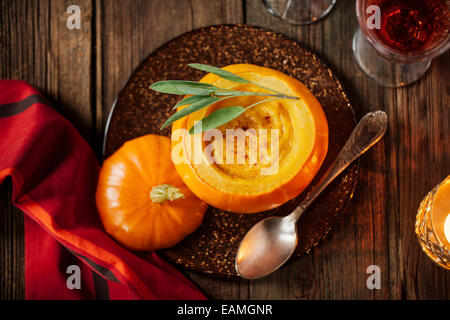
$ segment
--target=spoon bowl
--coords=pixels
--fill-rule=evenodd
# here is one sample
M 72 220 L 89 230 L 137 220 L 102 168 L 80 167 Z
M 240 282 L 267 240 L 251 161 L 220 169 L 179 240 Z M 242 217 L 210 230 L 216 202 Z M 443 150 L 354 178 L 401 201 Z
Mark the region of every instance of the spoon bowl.
M 289 217 L 271 217 L 264 219 L 255 225 L 245 236 L 239 248 L 236 258 L 236 269 L 241 277 L 248 279 L 255 279 L 266 276 L 280 267 L 286 262 L 293 253 L 297 245 L 297 235 L 296 224 L 291 221 Z

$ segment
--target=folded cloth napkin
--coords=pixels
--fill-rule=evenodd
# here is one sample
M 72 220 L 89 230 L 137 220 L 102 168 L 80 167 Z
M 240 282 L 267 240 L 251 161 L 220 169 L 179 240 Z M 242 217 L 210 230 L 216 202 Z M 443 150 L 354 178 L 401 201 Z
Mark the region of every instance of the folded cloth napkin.
M 105 233 L 95 206 L 95 194 L 99 165 L 91 148 L 68 121 L 49 106 L 41 94 L 23 81 L 0 80 L 0 185 L 8 176 L 12 176 L 13 192 L 13 203 L 25 213 L 25 291 L 27 299 L 92 299 L 96 298 L 127 299 L 205 299 L 204 295 L 178 271 L 154 253 L 138 256 L 122 247 Z

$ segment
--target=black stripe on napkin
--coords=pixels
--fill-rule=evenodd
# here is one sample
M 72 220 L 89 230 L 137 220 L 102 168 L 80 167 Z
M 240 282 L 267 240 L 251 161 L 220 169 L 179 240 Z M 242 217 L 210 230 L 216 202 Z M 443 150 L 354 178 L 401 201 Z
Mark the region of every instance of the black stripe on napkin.
M 41 95 L 37 94 L 33 94 L 22 100 L 17 102 L 5 104 L 0 104 L 0 118 L 8 117 L 16 115 L 24 111 L 36 103 L 40 103 L 47 104 L 47 102 Z
M 93 277 L 94 286 L 96 298 L 98 300 L 110 300 L 109 288 L 108 287 L 107 281 L 103 278 L 96 272 L 92 270 L 91 270 Z
M 68 250 L 70 251 L 75 255 L 82 259 L 84 261 L 96 271 L 108 280 L 118 282 L 120 282 L 115 276 L 112 271 L 104 267 L 97 264 L 88 258 L 77 253 L 69 249 Z

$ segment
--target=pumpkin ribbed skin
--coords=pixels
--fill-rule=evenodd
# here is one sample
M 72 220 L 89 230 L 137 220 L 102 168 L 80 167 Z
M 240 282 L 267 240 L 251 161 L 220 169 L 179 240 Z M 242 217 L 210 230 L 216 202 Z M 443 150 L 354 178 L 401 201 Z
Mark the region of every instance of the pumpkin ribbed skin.
M 176 171 L 171 161 L 171 144 L 169 138 L 155 135 L 147 135 L 127 142 L 109 158 L 105 160 L 100 172 L 96 196 L 96 201 L 100 216 L 106 231 L 120 243 L 129 249 L 150 251 L 170 247 L 176 244 L 193 231 L 201 224 L 207 204 L 196 197 L 183 182 Z M 152 188 L 164 184 L 168 184 L 176 187 L 184 194 L 185 198 L 172 201 L 166 201 L 160 204 L 152 202 L 150 195 Z

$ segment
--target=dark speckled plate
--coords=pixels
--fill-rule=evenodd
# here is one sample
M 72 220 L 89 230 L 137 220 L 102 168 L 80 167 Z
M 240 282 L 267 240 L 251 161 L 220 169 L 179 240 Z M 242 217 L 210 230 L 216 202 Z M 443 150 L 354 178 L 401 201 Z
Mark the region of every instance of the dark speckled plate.
M 320 172 L 312 184 L 323 174 L 336 157 L 355 125 L 354 113 L 348 99 L 335 75 L 322 61 L 319 57 L 296 42 L 278 33 L 261 28 L 244 25 L 222 25 L 203 28 L 182 35 L 163 45 L 142 62 L 132 75 L 119 95 L 111 113 L 105 135 L 104 154 L 107 158 L 126 141 L 150 133 L 165 135 L 169 136 L 169 129 L 162 131 L 158 130 L 171 113 L 170 108 L 181 98 L 173 95 L 158 94 L 148 89 L 149 85 L 157 81 L 168 79 L 198 80 L 205 74 L 190 68 L 186 64 L 193 62 L 203 63 L 222 67 L 230 64 L 249 63 L 276 69 L 302 81 L 321 103 L 327 116 L 329 128 L 329 151 Z M 176 246 L 159 252 L 168 260 L 189 270 L 203 273 L 226 276 L 236 276 L 234 267 L 235 255 L 240 241 L 248 229 L 263 218 L 274 215 L 287 215 L 300 203 L 309 189 L 298 197 L 276 209 L 262 213 L 250 215 L 230 213 L 211 207 L 207 211 L 202 226 Z M 299 242 L 294 259 L 308 253 L 318 242 L 324 238 L 339 217 L 347 201 L 351 198 L 357 179 L 358 163 L 354 163 L 330 185 L 301 218 L 299 223 Z

